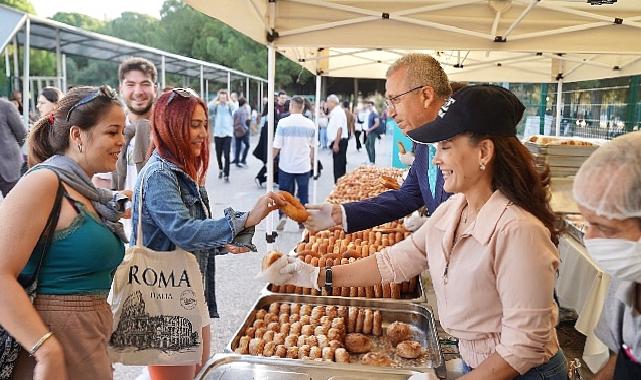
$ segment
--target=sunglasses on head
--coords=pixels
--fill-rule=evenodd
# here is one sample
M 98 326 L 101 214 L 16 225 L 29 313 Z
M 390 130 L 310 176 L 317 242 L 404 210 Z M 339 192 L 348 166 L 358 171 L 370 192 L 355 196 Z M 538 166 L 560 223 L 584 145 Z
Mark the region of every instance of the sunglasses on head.
M 175 88 L 170 91 L 172 92 L 168 99 L 167 104 L 169 104 L 177 97 L 175 96 L 179 96 L 183 98 L 198 97 L 198 94 L 193 89 L 189 88 Z
M 114 89 L 107 85 L 104 85 L 99 87 L 97 91 L 93 93 L 87 95 L 81 99 L 71 107 L 67 113 L 66 117 L 66 121 L 68 122 L 73 111 L 80 106 L 87 104 L 96 99 L 102 96 L 106 97 L 111 100 L 118 100 L 118 96 Z

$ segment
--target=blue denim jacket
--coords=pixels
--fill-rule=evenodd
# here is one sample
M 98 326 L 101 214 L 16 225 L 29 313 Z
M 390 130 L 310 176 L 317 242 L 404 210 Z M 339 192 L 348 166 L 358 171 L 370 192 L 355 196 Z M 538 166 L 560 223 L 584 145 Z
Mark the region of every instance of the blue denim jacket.
M 143 183 L 142 232 L 144 246 L 157 251 L 172 251 L 177 246 L 194 254 L 205 277 L 206 296 L 211 316 L 217 318 L 215 296 L 215 257 L 221 247 L 231 242 L 237 234 L 243 230 L 248 213 L 236 212 L 231 207 L 224 210 L 225 217 L 218 219 L 211 219 L 208 196 L 205 188 L 197 185 L 183 170 L 173 163 L 162 158 L 155 151 L 138 177 L 134 194 L 132 217 L 133 232 L 130 245 L 135 245 L 137 240 L 138 206 L 141 182 Z

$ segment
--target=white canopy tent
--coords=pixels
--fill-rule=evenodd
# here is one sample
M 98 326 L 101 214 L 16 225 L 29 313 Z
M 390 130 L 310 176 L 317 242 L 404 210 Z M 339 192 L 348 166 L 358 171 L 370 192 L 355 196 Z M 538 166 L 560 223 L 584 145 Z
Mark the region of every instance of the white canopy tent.
M 641 74 L 641 0 L 618 0 L 615 4 L 592 5 L 586 0 L 410 0 L 398 1 L 376 0 L 221 0 L 214 2 L 203 0 L 185 0 L 192 7 L 225 23 L 256 41 L 268 45 L 268 95 L 274 92 L 274 67 L 276 51 L 299 63 L 317 75 L 316 105 L 318 117 L 320 86 L 320 76 L 383 78 L 388 65 L 396 59 L 410 51 L 421 51 L 431 54 L 439 60 L 452 80 L 482 81 L 557 82 L 560 94 L 563 82 Z M 268 146 L 272 145 L 273 97 L 269 96 L 269 123 Z M 268 189 L 271 189 L 272 171 L 271 149 L 268 149 Z M 561 97 L 557 97 L 557 135 L 560 130 Z M 273 223 L 268 219 L 267 232 L 272 231 Z M 316 187 L 314 183 L 312 200 L 316 198 Z

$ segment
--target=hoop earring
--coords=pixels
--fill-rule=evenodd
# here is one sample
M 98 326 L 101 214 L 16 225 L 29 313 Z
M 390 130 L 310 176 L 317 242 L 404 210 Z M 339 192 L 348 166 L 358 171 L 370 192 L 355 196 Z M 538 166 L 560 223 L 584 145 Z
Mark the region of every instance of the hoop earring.
M 480 170 L 483 171 L 486 169 L 486 166 L 482 161 L 479 166 Z
M 79 153 L 83 153 L 83 146 L 81 142 L 80 145 L 79 143 L 77 147 L 79 152 Z

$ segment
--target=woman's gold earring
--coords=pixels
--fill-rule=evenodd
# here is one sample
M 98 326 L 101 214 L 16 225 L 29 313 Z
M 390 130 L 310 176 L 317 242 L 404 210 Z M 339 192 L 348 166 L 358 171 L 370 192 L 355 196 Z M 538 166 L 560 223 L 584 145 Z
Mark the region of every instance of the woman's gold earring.
M 483 171 L 486 169 L 486 166 L 482 161 L 479 166 L 480 170 Z
M 79 153 L 83 153 L 83 147 L 81 143 L 79 144 L 78 145 L 78 149 Z

